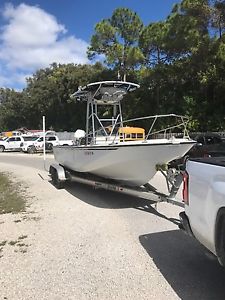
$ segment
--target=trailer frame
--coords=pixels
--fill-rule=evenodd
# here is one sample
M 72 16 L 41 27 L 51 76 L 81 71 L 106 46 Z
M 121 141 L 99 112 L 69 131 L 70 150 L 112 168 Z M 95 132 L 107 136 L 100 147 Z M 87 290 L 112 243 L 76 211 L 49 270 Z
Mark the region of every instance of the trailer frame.
M 66 182 L 72 182 L 72 181 L 91 186 L 95 189 L 102 189 L 128 195 L 135 197 L 141 198 L 152 201 L 154 203 L 166 202 L 183 208 L 184 204 L 180 201 L 176 200 L 176 196 L 182 182 L 183 178 L 182 171 L 175 171 L 174 169 L 167 172 L 159 168 L 159 170 L 165 178 L 167 185 L 168 190 L 168 194 L 162 193 L 158 191 L 155 187 L 148 183 L 140 187 L 124 185 L 123 183 L 114 181 L 114 180 L 99 177 L 92 174 L 86 173 L 81 173 L 73 171 L 65 167 L 60 164 L 55 163 L 50 165 L 49 172 L 49 176 L 51 177 L 53 185 L 58 189 L 61 189 L 65 187 Z

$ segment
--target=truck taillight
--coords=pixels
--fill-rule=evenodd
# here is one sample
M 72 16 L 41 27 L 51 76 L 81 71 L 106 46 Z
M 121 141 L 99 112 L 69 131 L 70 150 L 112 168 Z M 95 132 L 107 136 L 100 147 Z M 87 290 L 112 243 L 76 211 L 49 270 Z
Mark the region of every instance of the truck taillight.
M 183 190 L 182 192 L 183 196 L 183 200 L 186 205 L 190 204 L 189 203 L 189 193 L 188 189 L 189 185 L 189 176 L 187 172 L 188 171 L 184 171 L 183 176 Z

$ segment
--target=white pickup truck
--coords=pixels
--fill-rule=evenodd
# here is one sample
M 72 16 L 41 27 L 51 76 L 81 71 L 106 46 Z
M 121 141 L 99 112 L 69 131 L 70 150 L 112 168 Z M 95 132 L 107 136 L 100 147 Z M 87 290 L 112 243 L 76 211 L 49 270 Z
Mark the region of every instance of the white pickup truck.
M 42 150 L 43 146 L 43 137 L 37 136 L 32 136 L 30 137 L 24 137 L 24 142 L 22 143 L 22 147 L 21 147 L 23 152 L 32 153 L 36 151 L 31 152 L 33 151 L 31 150 L 35 150 L 37 148 L 41 148 Z
M 9 151 L 21 151 L 22 143 L 24 142 L 24 138 L 21 136 L 13 136 L 11 137 L 7 137 L 9 138 L 0 141 L 0 152 Z
M 54 146 L 69 146 L 74 144 L 73 140 L 59 140 L 58 136 L 54 135 L 55 136 L 46 136 L 46 150 L 52 150 Z
M 27 152 L 31 154 L 36 152 L 40 152 L 43 151 L 44 145 L 43 136 L 41 136 L 37 138 L 24 143 L 23 142 L 22 151 Z M 47 134 L 45 138 L 46 143 L 46 150 L 51 151 L 53 148 L 53 146 L 60 145 L 64 146 L 65 145 L 73 145 L 73 141 L 71 140 L 59 140 L 59 138 L 55 135 L 51 135 Z
M 212 158 L 201 158 L 188 160 L 186 166 L 186 171 L 184 172 L 183 197 L 185 205 L 185 212 L 180 213 L 181 224 L 181 228 L 185 230 L 188 234 L 193 236 L 203 245 L 217 257 L 220 264 L 225 267 L 225 157 L 216 157 Z

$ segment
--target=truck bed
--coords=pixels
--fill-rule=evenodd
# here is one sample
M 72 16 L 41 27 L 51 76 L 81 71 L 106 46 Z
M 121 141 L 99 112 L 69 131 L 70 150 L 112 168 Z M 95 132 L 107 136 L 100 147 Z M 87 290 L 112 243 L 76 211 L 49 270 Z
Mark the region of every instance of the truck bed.
M 185 211 L 180 214 L 183 227 L 189 234 L 193 234 L 194 237 L 211 252 L 216 255 L 221 265 L 225 266 L 225 168 L 225 157 L 210 157 L 208 158 L 197 158 L 189 159 L 186 164 L 186 169 L 184 173 L 184 187 L 183 192 L 185 207 Z
M 225 166 L 225 156 L 223 157 L 214 157 L 198 158 L 194 158 L 188 160 L 193 161 L 194 161 L 207 164 L 221 166 Z

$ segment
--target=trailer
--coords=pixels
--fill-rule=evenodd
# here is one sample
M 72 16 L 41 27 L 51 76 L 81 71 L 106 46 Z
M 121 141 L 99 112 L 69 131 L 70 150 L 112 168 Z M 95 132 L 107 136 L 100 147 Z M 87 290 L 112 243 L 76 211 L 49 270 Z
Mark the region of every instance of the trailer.
M 174 169 L 165 170 L 161 167 L 158 166 L 158 170 L 162 173 L 166 181 L 168 192 L 168 194 L 160 193 L 155 187 L 148 183 L 142 186 L 128 186 L 110 179 L 103 178 L 87 173 L 82 173 L 73 171 L 59 164 L 55 163 L 50 165 L 49 174 L 52 180 L 53 185 L 58 189 L 64 188 L 67 182 L 72 182 L 72 181 L 91 186 L 95 189 L 102 189 L 124 194 L 132 196 L 149 200 L 154 203 L 165 202 L 173 204 L 177 206 L 184 207 L 184 204 L 175 198 L 183 180 L 183 176 L 182 171 L 178 171 Z

